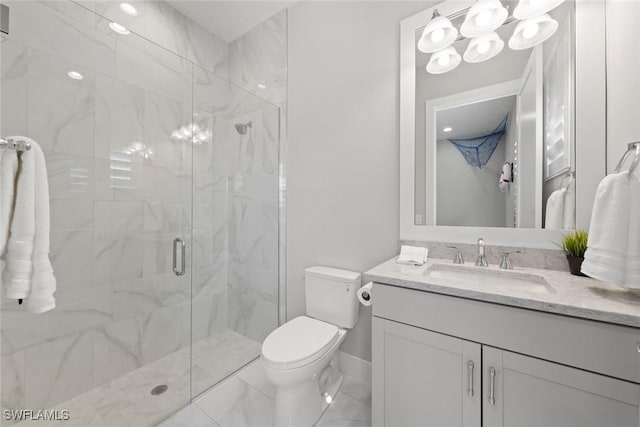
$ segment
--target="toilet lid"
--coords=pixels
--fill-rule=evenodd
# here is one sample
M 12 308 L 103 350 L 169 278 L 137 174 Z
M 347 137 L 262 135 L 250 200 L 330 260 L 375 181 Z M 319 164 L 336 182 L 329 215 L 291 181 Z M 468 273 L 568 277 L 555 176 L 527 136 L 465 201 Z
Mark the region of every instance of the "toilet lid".
M 262 357 L 269 363 L 281 368 L 293 368 L 303 366 L 315 360 L 318 354 L 323 354 L 335 343 L 339 336 L 339 329 L 334 325 L 305 316 L 301 316 L 289 321 L 272 332 L 265 340 L 262 346 Z

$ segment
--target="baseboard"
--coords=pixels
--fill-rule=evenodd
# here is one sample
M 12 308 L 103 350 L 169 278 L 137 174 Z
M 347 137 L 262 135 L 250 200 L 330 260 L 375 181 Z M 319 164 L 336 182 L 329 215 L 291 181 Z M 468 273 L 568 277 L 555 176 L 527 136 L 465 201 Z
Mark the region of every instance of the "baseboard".
M 341 370 L 344 374 L 362 382 L 371 384 L 371 362 L 361 359 L 343 351 L 339 351 L 339 362 Z

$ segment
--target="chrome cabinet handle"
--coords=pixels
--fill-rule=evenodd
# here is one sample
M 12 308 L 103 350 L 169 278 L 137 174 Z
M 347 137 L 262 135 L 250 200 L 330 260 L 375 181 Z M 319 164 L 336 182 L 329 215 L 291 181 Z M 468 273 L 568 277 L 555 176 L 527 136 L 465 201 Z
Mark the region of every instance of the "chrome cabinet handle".
M 640 340 L 638 340 L 637 343 L 637 352 L 640 353 Z
M 186 249 L 186 245 L 183 239 L 178 237 L 173 240 L 173 271 L 176 276 L 181 276 L 185 274 L 185 265 Z M 177 247 L 179 244 L 181 251 L 181 266 L 178 270 L 177 261 Z
M 495 380 L 496 372 L 495 370 L 492 366 L 489 371 L 490 375 L 489 393 L 489 397 L 488 399 L 491 404 L 491 405 L 495 405 Z
M 474 393 L 473 375 L 474 369 L 474 362 L 470 359 L 467 363 L 467 375 L 468 373 L 467 382 L 467 393 L 469 397 L 473 397 Z

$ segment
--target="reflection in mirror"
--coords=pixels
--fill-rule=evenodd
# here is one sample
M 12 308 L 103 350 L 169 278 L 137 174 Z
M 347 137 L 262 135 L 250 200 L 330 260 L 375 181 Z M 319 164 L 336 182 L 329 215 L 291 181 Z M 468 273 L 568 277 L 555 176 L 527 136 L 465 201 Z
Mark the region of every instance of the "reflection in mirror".
M 512 178 L 511 164 L 505 159 L 513 159 L 516 140 L 515 130 L 516 96 L 511 95 L 441 110 L 436 113 L 436 164 L 443 166 L 437 168 L 436 207 L 436 225 L 458 225 L 496 227 L 513 227 L 515 207 L 514 201 L 515 188 L 510 185 Z M 503 166 L 508 176 L 502 176 Z M 496 177 L 505 182 L 498 187 L 500 181 Z
M 532 21 L 519 21 L 512 17 L 517 1 L 501 0 L 508 13 L 506 21 L 493 32 L 474 38 L 460 36 L 444 51 L 424 53 L 430 45 L 423 40 L 424 27 L 416 30 L 415 133 L 415 224 L 429 225 L 564 229 L 575 228 L 575 145 L 573 140 L 574 22 L 575 3 L 568 0 L 542 18 L 540 14 Z M 469 11 L 465 9 L 447 17 L 459 32 Z M 552 36 L 534 47 L 528 47 L 544 30 L 555 26 L 557 21 L 557 29 Z M 464 57 L 456 67 L 450 64 L 458 62 L 457 56 Z

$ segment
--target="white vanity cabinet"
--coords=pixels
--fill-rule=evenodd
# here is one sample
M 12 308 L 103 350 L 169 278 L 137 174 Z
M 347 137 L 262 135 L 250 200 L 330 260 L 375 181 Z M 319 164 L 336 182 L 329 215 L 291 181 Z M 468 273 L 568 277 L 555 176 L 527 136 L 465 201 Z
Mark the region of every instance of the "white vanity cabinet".
M 492 427 L 510 426 L 525 427 L 614 427 L 638 427 L 639 421 L 640 385 L 613 378 L 483 345 L 483 382 L 484 386 L 483 411 L 483 426 Z
M 425 425 L 455 427 L 480 427 L 481 407 L 481 348 L 479 344 L 391 321 L 374 317 L 374 333 L 373 340 L 377 348 L 374 363 L 382 363 L 385 369 L 380 378 L 382 382 L 377 384 L 384 408 L 379 417 L 374 417 L 376 426 L 420 426 Z
M 373 326 L 373 427 L 402 427 L 640 427 L 640 330 L 633 328 L 392 286 L 375 283 L 374 287 Z

